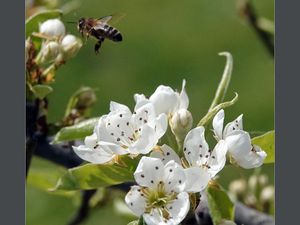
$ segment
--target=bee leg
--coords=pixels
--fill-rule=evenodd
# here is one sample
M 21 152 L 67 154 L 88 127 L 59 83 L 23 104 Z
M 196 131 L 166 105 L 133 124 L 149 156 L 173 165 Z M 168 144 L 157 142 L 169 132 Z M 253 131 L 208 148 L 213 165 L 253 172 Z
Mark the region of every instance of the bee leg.
M 94 49 L 96 54 L 100 53 L 99 52 L 99 50 L 103 41 L 104 41 L 104 38 L 100 37 L 102 38 L 99 38 L 98 42 L 96 43 Z

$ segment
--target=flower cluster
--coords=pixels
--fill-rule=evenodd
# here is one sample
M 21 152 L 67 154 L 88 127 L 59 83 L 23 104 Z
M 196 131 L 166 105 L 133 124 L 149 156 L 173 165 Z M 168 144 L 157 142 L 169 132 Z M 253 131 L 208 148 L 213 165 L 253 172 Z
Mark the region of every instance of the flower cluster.
M 133 114 L 127 106 L 114 102 L 110 103 L 110 112 L 106 115 L 101 116 L 98 123 L 95 127 L 92 135 L 85 138 L 84 144 L 73 148 L 77 155 L 83 159 L 92 163 L 107 163 L 116 162 L 119 156 L 126 154 L 133 158 L 143 154 L 133 175 L 137 184 L 133 186 L 125 198 L 126 203 L 136 216 L 142 216 L 148 225 L 175 225 L 180 223 L 186 216 L 190 208 L 189 195 L 203 191 L 211 180 L 222 170 L 226 163 L 227 156 L 236 164 L 244 168 L 252 168 L 261 166 L 267 154 L 257 146 L 251 144 L 250 134 L 243 130 L 242 114 L 235 120 L 229 123 L 223 129 L 224 117 L 224 110 L 220 110 L 215 116 L 212 123 L 214 136 L 217 142 L 214 147 L 210 148 L 205 138 L 205 128 L 201 126 L 192 129 L 193 120 L 191 114 L 188 110 L 189 100 L 185 90 L 185 81 L 183 81 L 182 89 L 180 93 L 167 86 L 160 85 L 148 99 L 142 94 L 135 94 L 134 98 L 136 103 Z M 179 144 L 177 149 L 172 149 L 169 145 L 161 143 L 169 125 L 173 135 Z
M 70 34 L 66 34 L 65 25 L 58 19 L 50 19 L 40 24 L 39 31 L 40 36 L 44 39 L 37 61 L 42 63 L 53 62 L 60 63 L 76 55 L 78 51 L 82 45 L 82 41 L 75 36 Z

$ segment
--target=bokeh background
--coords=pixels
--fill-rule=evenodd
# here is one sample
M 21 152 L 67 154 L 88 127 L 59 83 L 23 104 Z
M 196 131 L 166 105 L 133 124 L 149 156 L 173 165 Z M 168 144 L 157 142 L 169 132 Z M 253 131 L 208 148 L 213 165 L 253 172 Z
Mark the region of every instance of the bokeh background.
M 133 107 L 134 103 L 133 98 L 133 93 L 144 93 L 149 96 L 159 84 L 164 84 L 180 90 L 183 78 L 187 80 L 186 88 L 190 99 L 190 108 L 196 124 L 206 112 L 213 98 L 217 86 L 225 65 L 225 58 L 218 56 L 218 52 L 227 51 L 232 53 L 234 60 L 232 79 L 226 99 L 230 99 L 234 96 L 234 92 L 238 92 L 239 100 L 234 106 L 226 109 L 226 122 L 230 121 L 240 114 L 244 113 L 244 128 L 249 131 L 266 131 L 274 129 L 274 61 L 250 27 L 240 16 L 237 10 L 237 0 L 190 0 L 186 1 L 162 0 L 82 0 L 80 7 L 64 16 L 62 21 L 76 21 L 81 17 L 93 17 L 97 18 L 107 15 L 124 12 L 126 16 L 115 26 L 123 33 L 124 41 L 120 43 L 115 43 L 105 40 L 99 55 L 95 55 L 93 50 L 95 42 L 92 38 L 86 42 L 76 57 L 70 60 L 58 71 L 54 87 L 54 92 L 49 95 L 50 104 L 49 120 L 53 122 L 60 120 L 63 116 L 66 105 L 70 96 L 81 86 L 89 86 L 97 89 L 97 96 L 98 100 L 92 111 L 90 116 L 99 116 L 108 112 L 110 100 L 126 104 Z M 50 193 L 44 190 L 53 185 L 64 169 L 34 157 L 26 191 L 27 199 L 26 221 L 28 225 L 55 225 L 66 224 L 73 214 L 79 203 L 79 193 L 71 193 L 67 195 Z M 109 224 L 122 225 L 133 219 L 126 212 L 126 208 L 118 201 L 110 201 L 102 207 L 95 207 L 92 211 L 91 216 L 83 225 Z M 253 2 L 258 14 L 274 21 L 274 0 L 261 1 L 257 0 Z M 230 166 L 221 173 L 221 182 L 226 188 L 230 179 L 247 176 L 254 171 L 248 170 L 231 170 Z M 267 174 L 271 183 L 274 179 L 274 165 L 263 166 L 263 172 Z M 66 23 L 67 31 L 72 34 L 79 35 L 74 24 Z M 109 193 L 122 199 L 123 193 Z

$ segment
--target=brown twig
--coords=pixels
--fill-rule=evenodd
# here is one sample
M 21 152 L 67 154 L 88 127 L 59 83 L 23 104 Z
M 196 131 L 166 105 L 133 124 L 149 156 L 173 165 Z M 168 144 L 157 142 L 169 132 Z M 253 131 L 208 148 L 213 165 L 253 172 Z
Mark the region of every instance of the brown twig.
M 261 28 L 258 23 L 258 16 L 251 2 L 251 0 L 241 0 L 241 3 L 239 7 L 240 13 L 242 16 L 246 18 L 251 27 L 255 32 L 265 47 L 272 57 L 274 57 L 274 44 L 273 35 L 266 31 Z

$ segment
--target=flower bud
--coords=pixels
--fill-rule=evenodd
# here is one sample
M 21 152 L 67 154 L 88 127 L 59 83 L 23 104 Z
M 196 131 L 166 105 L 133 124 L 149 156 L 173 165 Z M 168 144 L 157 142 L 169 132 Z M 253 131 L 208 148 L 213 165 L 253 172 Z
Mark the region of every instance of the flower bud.
M 50 62 L 56 59 L 60 52 L 60 47 L 58 43 L 54 41 L 53 41 L 46 43 L 42 48 L 40 53 L 41 55 L 41 62 L 44 63 L 46 62 Z
M 239 200 L 241 200 L 246 192 L 247 188 L 247 184 L 246 180 L 242 179 L 238 179 L 240 180 L 236 180 L 230 183 L 229 187 L 229 191 Z
M 75 106 L 76 109 L 79 110 L 85 110 L 91 107 L 96 101 L 97 100 L 96 95 L 94 90 L 90 88 L 83 88 L 83 89 L 79 95 L 78 98 L 77 102 Z
M 255 192 L 258 186 L 258 179 L 257 175 L 251 175 L 248 180 L 248 185 L 251 191 Z
M 272 186 L 268 186 L 266 187 L 262 190 L 262 191 L 260 195 L 260 200 L 263 202 L 270 202 L 274 200 L 275 192 L 274 187 Z
M 65 57 L 66 58 L 70 58 L 76 55 L 79 50 L 82 46 L 82 41 L 78 38 L 73 35 L 71 35 L 69 34 L 64 37 L 61 43 L 62 49 L 64 53 Z
M 193 123 L 193 120 L 192 115 L 188 110 L 184 109 L 181 109 L 176 112 L 175 112 L 170 121 L 171 130 L 178 140 L 183 140 L 186 135 L 192 127 Z
M 52 36 L 59 37 L 65 35 L 65 27 L 63 23 L 58 19 L 49 19 L 40 25 L 39 29 L 40 33 L 41 33 L 50 37 L 54 37 Z

